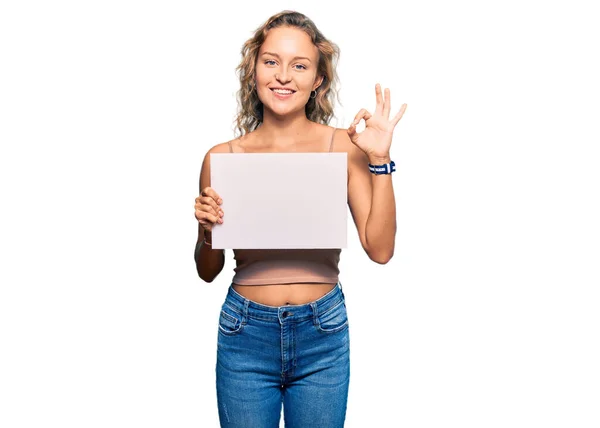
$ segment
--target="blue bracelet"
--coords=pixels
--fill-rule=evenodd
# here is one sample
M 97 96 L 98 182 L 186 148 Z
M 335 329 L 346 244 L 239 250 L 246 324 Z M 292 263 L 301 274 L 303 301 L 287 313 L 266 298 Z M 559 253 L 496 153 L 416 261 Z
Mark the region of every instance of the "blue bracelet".
M 369 163 L 368 165 L 371 172 L 372 173 L 377 175 L 386 174 L 390 174 L 396 171 L 395 164 L 394 160 L 390 162 L 382 165 L 373 165 Z

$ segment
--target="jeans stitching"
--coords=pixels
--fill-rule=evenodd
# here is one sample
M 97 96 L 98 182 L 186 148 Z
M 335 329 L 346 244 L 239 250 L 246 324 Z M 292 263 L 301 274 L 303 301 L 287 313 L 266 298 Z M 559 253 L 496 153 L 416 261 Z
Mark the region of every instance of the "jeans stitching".
M 333 309 L 337 308 L 342 304 L 345 302 L 341 300 L 337 303 L 326 311 L 322 313 L 318 314 L 317 318 L 316 319 L 316 326 L 319 331 L 326 333 L 333 333 L 343 329 L 348 323 L 347 311 L 346 314 L 346 321 L 342 324 L 338 326 L 331 329 L 323 328 L 320 321 L 321 317 L 328 313 L 330 313 Z M 346 311 L 346 309 L 342 310 Z
M 240 324 L 237 329 L 233 330 L 228 330 L 224 328 L 221 324 L 220 319 L 218 325 L 219 329 L 223 334 L 228 335 L 233 335 L 241 331 L 242 327 L 243 327 L 243 323 L 232 316 L 221 310 L 221 316 L 226 319 L 233 323 L 234 325 L 239 321 Z
M 244 315 L 238 310 L 239 309 L 232 306 L 231 306 L 226 300 L 225 305 L 233 311 L 237 313 L 237 314 L 241 316 Z
M 343 299 L 340 299 L 340 300 L 328 308 L 324 311 L 318 314 L 320 316 L 324 315 L 335 309 L 341 304 L 343 303 Z
M 333 333 L 341 330 L 348 325 L 348 319 L 346 319 L 346 321 L 341 325 L 332 329 L 326 329 L 322 327 L 320 323 L 317 325 L 317 329 L 322 332 L 325 333 Z

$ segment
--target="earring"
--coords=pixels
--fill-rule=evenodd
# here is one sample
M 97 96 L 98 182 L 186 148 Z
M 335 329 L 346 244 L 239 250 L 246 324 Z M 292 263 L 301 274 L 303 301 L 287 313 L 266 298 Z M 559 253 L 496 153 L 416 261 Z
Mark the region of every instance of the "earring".
M 312 99 L 316 98 L 317 93 L 316 90 L 312 90 L 314 91 L 311 91 L 310 98 Z M 316 95 L 312 96 L 312 92 L 316 93 L 314 94 Z

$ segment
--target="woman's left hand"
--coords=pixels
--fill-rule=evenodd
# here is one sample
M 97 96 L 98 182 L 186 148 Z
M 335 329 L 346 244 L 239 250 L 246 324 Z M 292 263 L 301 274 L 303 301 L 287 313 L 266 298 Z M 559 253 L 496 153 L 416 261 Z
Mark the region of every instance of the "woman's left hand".
M 347 131 L 352 142 L 364 152 L 373 160 L 389 158 L 393 132 L 395 127 L 402 117 L 407 107 L 406 102 L 402 105 L 400 110 L 391 121 L 389 118 L 391 104 L 389 87 L 384 90 L 384 98 L 382 99 L 381 87 L 379 83 L 375 86 L 376 98 L 376 105 L 375 114 L 371 115 L 366 109 L 361 109 L 350 126 Z M 356 133 L 356 126 L 364 117 L 366 128 L 360 133 Z

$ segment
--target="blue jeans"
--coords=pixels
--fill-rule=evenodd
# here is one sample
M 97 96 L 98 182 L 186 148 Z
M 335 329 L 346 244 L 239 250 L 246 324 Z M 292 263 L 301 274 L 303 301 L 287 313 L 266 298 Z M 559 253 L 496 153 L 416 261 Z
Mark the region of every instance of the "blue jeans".
M 216 386 L 220 426 L 230 428 L 279 428 L 282 404 L 286 428 L 299 428 L 318 427 L 335 428 L 344 427 L 350 375 L 349 329 L 344 295 L 339 281 L 330 292 L 315 301 L 301 305 L 269 306 L 252 301 L 239 294 L 230 285 L 219 317 L 216 375 Z

